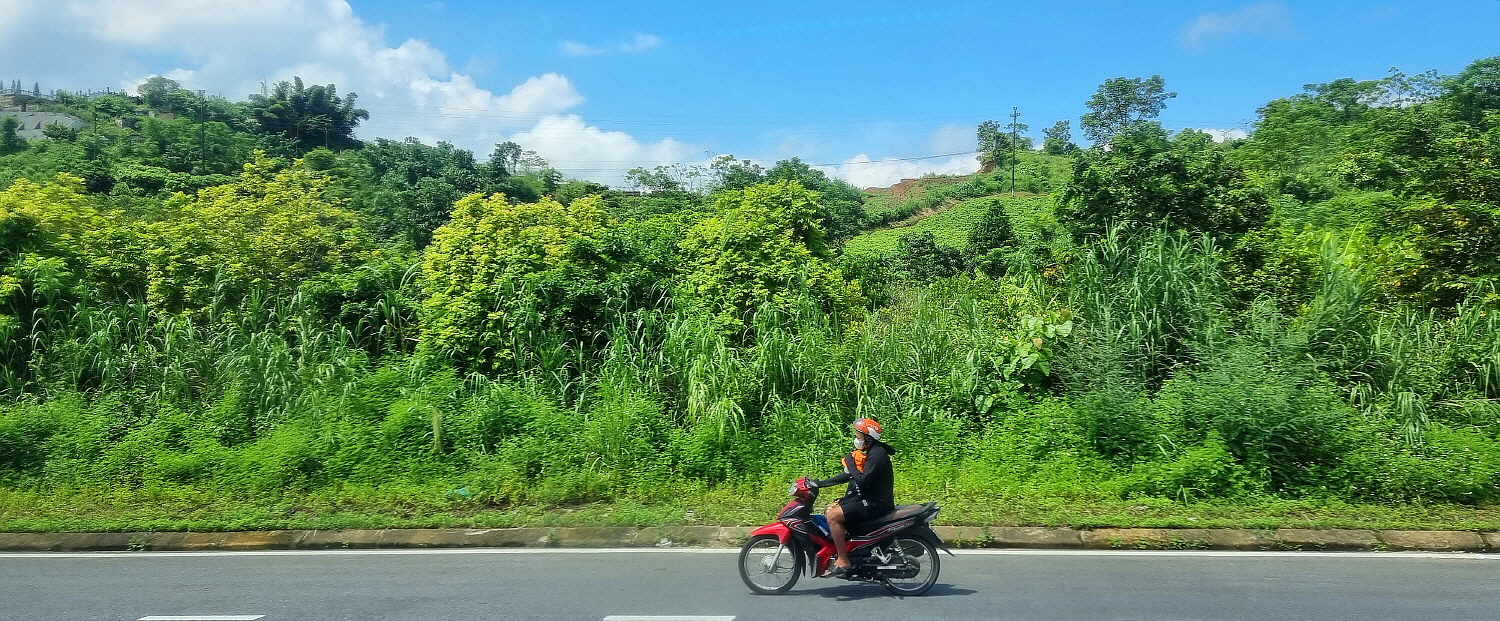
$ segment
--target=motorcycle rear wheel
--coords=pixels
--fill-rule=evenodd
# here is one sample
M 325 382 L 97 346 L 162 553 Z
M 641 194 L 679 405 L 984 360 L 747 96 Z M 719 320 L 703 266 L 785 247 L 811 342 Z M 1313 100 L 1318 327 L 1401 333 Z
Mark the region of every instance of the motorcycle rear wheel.
M 781 544 L 777 537 L 769 535 L 761 535 L 749 539 L 742 547 L 739 557 L 739 573 L 745 584 L 755 593 L 764 595 L 785 593 L 793 587 L 802 572 L 803 564 L 802 556 L 794 548 Z
M 904 596 L 920 595 L 930 589 L 935 583 L 939 575 L 940 563 L 936 549 L 929 541 L 920 537 L 906 535 L 897 537 L 891 544 L 891 548 L 901 554 L 905 562 L 916 566 L 917 570 L 916 574 L 910 578 L 889 579 L 882 582 L 886 589 L 897 595 Z

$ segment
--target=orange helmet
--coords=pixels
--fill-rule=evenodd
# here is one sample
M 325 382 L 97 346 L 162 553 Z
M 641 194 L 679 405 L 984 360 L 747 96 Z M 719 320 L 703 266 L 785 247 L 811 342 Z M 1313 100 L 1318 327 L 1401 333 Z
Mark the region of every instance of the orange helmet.
M 852 423 L 851 427 L 855 430 L 865 434 L 878 441 L 881 436 L 881 425 L 876 421 L 869 418 L 861 418 Z

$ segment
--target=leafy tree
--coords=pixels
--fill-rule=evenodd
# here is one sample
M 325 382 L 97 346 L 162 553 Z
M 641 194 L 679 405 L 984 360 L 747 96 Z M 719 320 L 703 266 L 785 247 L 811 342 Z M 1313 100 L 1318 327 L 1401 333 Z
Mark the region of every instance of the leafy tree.
M 1150 78 L 1112 78 L 1102 83 L 1086 104 L 1090 111 L 1081 118 L 1080 126 L 1086 138 L 1098 145 L 1109 143 L 1114 136 L 1133 124 L 1156 118 L 1165 106 L 1165 101 L 1176 96 L 1176 92 L 1165 92 L 1164 81 L 1158 74 Z
M 137 87 L 137 92 L 143 104 L 157 110 L 173 112 L 179 114 L 196 113 L 201 102 L 197 94 L 183 89 L 179 82 L 160 76 L 153 76 Z
M 107 95 L 92 100 L 89 105 L 94 113 L 108 118 L 115 119 L 121 118 L 135 111 L 135 105 L 124 97 L 117 95 Z
M 366 261 L 372 244 L 358 218 L 327 193 L 328 179 L 299 160 L 291 164 L 257 153 L 235 183 L 207 188 L 192 196 L 178 195 L 167 202 L 168 218 L 146 224 L 142 233 L 150 305 L 171 312 L 207 310 L 215 302 L 235 304 L 256 292 L 275 297 L 291 295 L 304 280 L 319 274 L 345 272 Z
M 838 269 L 829 264 L 832 255 L 817 217 L 817 195 L 795 181 L 782 181 L 722 192 L 715 197 L 715 215 L 692 227 L 682 245 L 684 263 L 682 303 L 710 314 L 728 331 L 746 330 L 751 314 L 764 306 L 790 311 L 802 299 L 809 299 L 829 313 L 848 313 L 859 307 L 861 300 L 859 284 L 846 282 Z
M 263 133 L 283 136 L 293 141 L 297 154 L 305 153 L 318 146 L 339 150 L 358 147 L 362 144 L 353 135 L 360 121 L 369 119 L 369 111 L 355 107 L 356 93 L 351 93 L 342 98 L 338 97 L 334 84 L 305 87 L 300 77 L 296 77 L 293 82 L 279 81 L 269 93 L 252 95 L 248 104 L 250 116 Z
M 667 195 L 675 193 L 694 191 L 699 183 L 699 179 L 705 175 L 702 167 L 680 164 L 668 165 L 658 165 L 649 170 L 643 167 L 636 167 L 626 172 L 626 181 L 632 186 L 653 195 Z
M 70 142 L 76 140 L 80 134 L 79 130 L 73 128 L 61 123 L 54 122 L 44 126 L 42 130 L 43 136 L 51 140 L 61 142 Z
M 1078 146 L 1071 142 L 1070 120 L 1060 120 L 1049 128 L 1044 130 L 1043 152 L 1050 155 L 1072 155 L 1078 151 Z
M 792 181 L 817 194 L 818 216 L 826 232 L 834 240 L 845 239 L 859 233 L 864 223 L 864 193 L 846 181 L 828 178 L 826 174 L 795 158 L 779 161 L 765 172 L 765 180 L 770 183 Z
M 455 203 L 452 219 L 437 230 L 424 256 L 420 285 L 422 293 L 422 338 L 418 351 L 452 361 L 462 368 L 487 371 L 516 368 L 548 329 L 575 327 L 586 322 L 597 307 L 582 302 L 577 296 L 595 296 L 599 291 L 586 285 L 605 281 L 611 264 L 598 247 L 606 232 L 607 218 L 598 197 L 583 197 L 566 206 L 548 197 L 534 203 L 509 204 L 502 195 L 484 196 L 472 193 Z
M 496 144 L 487 162 L 487 173 L 493 181 L 516 174 L 520 171 L 520 163 L 523 156 L 523 151 L 520 145 L 510 140 Z
M 992 250 L 1012 245 L 1014 241 L 1014 234 L 1009 215 L 1002 201 L 992 199 L 979 222 L 969 232 L 968 237 L 969 247 L 975 254 L 982 255 Z
M 137 152 L 133 154 L 144 164 L 160 167 L 172 172 L 190 173 L 198 175 L 237 175 L 247 161 L 251 160 L 255 145 L 253 137 L 248 134 L 235 131 L 224 122 L 214 121 L 201 124 L 187 118 L 180 117 L 171 121 L 148 118 L 142 119 L 137 128 Z
M 1377 229 L 1391 247 L 1388 261 L 1381 262 L 1385 279 L 1395 291 L 1419 302 L 1438 308 L 1448 309 L 1463 301 L 1476 291 L 1482 291 L 1486 282 L 1500 280 L 1500 205 L 1470 201 L 1447 202 L 1431 198 L 1422 198 L 1404 205 L 1378 222 Z
M 1251 184 L 1244 173 L 1207 134 L 1188 129 L 1169 139 L 1166 131 L 1156 122 L 1142 122 L 1129 126 L 1113 137 L 1110 150 L 1091 149 L 1081 154 L 1075 164 L 1073 178 L 1065 188 L 1059 216 L 1079 236 L 1101 236 L 1112 226 L 1162 226 L 1233 237 L 1262 224 L 1270 212 L 1263 194 Z
M 1494 115 L 1500 110 L 1500 55 L 1475 61 L 1457 75 L 1443 82 L 1442 99 L 1451 106 L 1457 118 L 1473 126 L 1488 129 L 1500 123 Z
M 919 283 L 929 283 L 938 279 L 950 277 L 966 271 L 967 267 L 962 250 L 937 244 L 935 236 L 931 230 L 902 235 L 898 239 L 898 246 L 893 260 L 895 271 Z
M 724 190 L 741 190 L 752 185 L 764 182 L 766 178 L 766 172 L 764 168 L 749 160 L 736 160 L 733 155 L 726 154 L 714 158 L 709 167 L 713 180 L 710 185 L 715 191 Z
M 554 193 L 552 198 L 565 205 L 570 204 L 575 200 L 588 196 L 603 196 L 610 191 L 607 186 L 597 183 L 579 180 L 561 183 Z
M 5 116 L 0 118 L 0 155 L 15 153 L 25 150 L 27 146 L 27 141 L 19 136 L 18 129 L 20 122 L 16 116 Z
M 475 161 L 472 153 L 443 141 L 432 147 L 412 138 L 397 142 L 381 138 L 367 144 L 357 152 L 369 178 L 351 178 L 349 182 L 357 185 L 348 192 L 354 197 L 355 208 L 369 215 L 374 232 L 382 239 L 407 243 L 418 250 L 428 244 L 434 230 L 447 221 L 454 203 L 467 194 L 492 191 L 485 173 Z
M 979 156 L 983 170 L 1008 167 L 1014 164 L 1018 151 L 1030 151 L 1032 147 L 1032 139 L 1018 134 L 1028 129 L 1027 125 L 1014 121 L 1002 127 L 997 121 L 989 120 L 980 124 L 977 130 L 977 137 Z
M 59 173 L 51 183 L 39 184 L 22 178 L 0 192 L 0 341 L 7 345 L 0 349 L 0 385 L 16 386 L 25 383 L 32 357 L 52 346 L 51 334 L 69 322 L 74 306 L 84 291 L 84 277 L 102 277 L 114 271 L 103 249 L 115 228 L 113 219 L 96 208 L 95 201 L 85 194 L 81 178 Z

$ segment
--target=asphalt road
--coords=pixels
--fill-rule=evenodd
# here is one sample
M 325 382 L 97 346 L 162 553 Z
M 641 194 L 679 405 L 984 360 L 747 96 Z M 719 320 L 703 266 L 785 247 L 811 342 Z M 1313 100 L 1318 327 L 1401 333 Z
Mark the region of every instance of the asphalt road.
M 21 621 L 146 620 L 290 621 L 377 620 L 470 621 L 512 619 L 606 620 L 663 618 L 749 621 L 779 619 L 970 619 L 1186 621 L 1191 620 L 1463 620 L 1500 618 L 1500 555 L 1460 554 L 1063 551 L 975 551 L 944 558 L 939 584 L 925 596 L 899 599 L 876 585 L 805 578 L 786 596 L 754 596 L 739 582 L 733 551 L 643 550 L 385 550 L 327 552 L 0 554 L 0 619 Z

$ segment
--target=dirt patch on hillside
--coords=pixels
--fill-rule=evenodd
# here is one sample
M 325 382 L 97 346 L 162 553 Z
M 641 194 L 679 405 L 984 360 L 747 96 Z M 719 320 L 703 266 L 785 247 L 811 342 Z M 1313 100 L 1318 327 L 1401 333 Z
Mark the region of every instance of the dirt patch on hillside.
M 900 182 L 888 188 L 867 188 L 865 191 L 872 194 L 887 195 L 896 201 L 902 201 L 909 197 L 917 188 L 917 184 L 922 180 L 918 179 L 902 179 Z
M 899 202 L 922 192 L 931 187 L 943 185 L 950 185 L 961 181 L 968 176 L 936 176 L 928 177 L 903 179 L 889 188 L 867 188 L 863 191 L 871 194 L 888 196 L 894 201 Z

